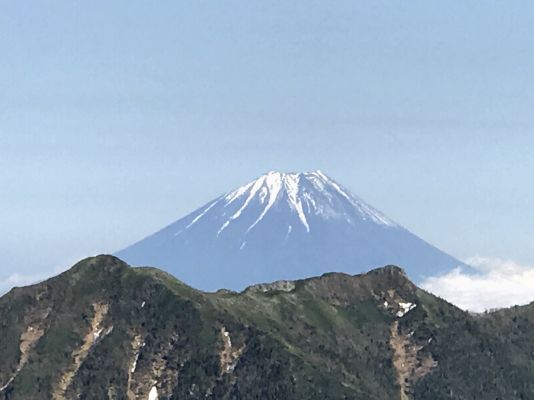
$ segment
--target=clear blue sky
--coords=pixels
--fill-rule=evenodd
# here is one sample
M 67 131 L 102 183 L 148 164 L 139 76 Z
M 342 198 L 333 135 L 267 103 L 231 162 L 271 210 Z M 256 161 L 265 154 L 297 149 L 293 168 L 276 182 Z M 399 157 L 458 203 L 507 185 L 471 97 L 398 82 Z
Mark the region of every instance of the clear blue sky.
M 191 211 L 212 198 L 271 169 L 294 171 L 321 169 L 413 232 L 461 259 L 476 254 L 534 264 L 534 4 L 529 1 L 388 2 L 374 1 L 159 1 L 69 2 L 3 2 L 0 14 L 0 281 L 12 273 L 33 274 L 69 263 L 85 255 L 116 250 Z

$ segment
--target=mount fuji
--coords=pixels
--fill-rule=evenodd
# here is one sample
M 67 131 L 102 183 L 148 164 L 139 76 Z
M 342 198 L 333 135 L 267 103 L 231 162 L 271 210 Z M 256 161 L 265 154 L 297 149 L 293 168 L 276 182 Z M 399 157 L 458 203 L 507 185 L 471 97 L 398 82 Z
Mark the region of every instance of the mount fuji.
M 447 272 L 463 263 L 419 238 L 347 190 L 320 171 L 305 173 L 282 173 L 273 171 L 227 194 L 221 196 L 148 237 L 116 253 L 118 257 L 133 265 L 148 265 L 160 267 L 192 286 L 209 292 L 221 288 L 241 290 L 249 285 L 280 280 L 293 280 L 335 271 L 354 274 L 364 272 L 376 267 L 393 264 L 402 266 L 410 277 L 416 281 L 428 276 Z

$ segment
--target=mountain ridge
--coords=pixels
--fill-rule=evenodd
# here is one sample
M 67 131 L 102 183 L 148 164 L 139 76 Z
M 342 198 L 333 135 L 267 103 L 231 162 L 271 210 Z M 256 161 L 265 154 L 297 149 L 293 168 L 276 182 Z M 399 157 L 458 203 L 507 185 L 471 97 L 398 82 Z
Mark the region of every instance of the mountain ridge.
M 33 286 L 13 289 L 0 300 L 0 399 L 148 399 L 157 395 L 159 399 L 385 399 L 527 399 L 534 391 L 534 384 L 530 378 L 534 365 L 530 355 L 534 347 L 529 335 L 534 326 L 534 304 L 474 316 L 416 287 L 399 267 L 389 266 L 355 276 L 339 273 L 330 273 L 281 285 L 255 286 L 240 293 L 230 292 L 205 293 L 192 288 L 163 271 L 152 268 L 132 268 L 114 256 L 99 256 L 83 260 L 65 273 Z

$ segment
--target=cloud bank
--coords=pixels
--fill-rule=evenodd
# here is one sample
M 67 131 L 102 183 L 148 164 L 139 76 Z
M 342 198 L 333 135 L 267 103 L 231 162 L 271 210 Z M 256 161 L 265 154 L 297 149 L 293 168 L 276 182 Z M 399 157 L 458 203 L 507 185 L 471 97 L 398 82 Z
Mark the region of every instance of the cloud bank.
M 426 278 L 420 286 L 426 290 L 443 298 L 461 308 L 467 310 L 479 312 L 491 309 L 527 304 L 534 300 L 534 266 L 521 265 L 509 260 L 475 256 L 464 261 L 470 265 L 477 270 L 477 274 L 470 274 L 458 268 L 444 275 Z
M 0 280 L 0 295 L 1 295 L 7 292 L 12 288 L 18 286 L 25 286 L 33 284 L 38 282 L 46 278 L 46 276 L 39 274 L 33 274 L 25 275 L 17 273 L 14 273 Z
M 71 257 L 65 261 L 60 263 L 53 267 L 43 268 L 26 271 L 22 273 L 15 272 L 11 273 L 7 271 L 4 272 L 7 276 L 0 275 L 0 297 L 14 287 L 22 287 L 38 283 L 57 275 L 65 271 L 76 263 L 77 261 L 82 259 L 82 257 Z

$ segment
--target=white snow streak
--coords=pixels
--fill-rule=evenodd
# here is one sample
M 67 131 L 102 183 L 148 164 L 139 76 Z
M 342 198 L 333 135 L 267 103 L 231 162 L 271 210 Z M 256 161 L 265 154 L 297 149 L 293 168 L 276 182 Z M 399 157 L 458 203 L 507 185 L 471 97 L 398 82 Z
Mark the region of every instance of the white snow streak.
M 15 378 L 14 376 L 10 378 L 5 385 L 0 388 L 0 392 L 2 392 L 12 383 Z
M 255 227 L 263 218 L 275 203 L 282 188 L 282 180 L 280 174 L 273 173 L 269 173 L 265 179 L 266 189 L 265 187 L 268 198 L 268 202 L 266 206 L 260 215 L 252 225 L 247 229 L 247 233 Z
M 131 372 L 132 374 L 135 373 L 138 359 L 139 358 L 139 354 L 138 352 L 135 356 L 134 360 L 131 367 Z
M 252 181 L 236 190 L 225 196 L 225 200 L 227 201 L 226 206 L 227 206 L 247 192 L 254 185 L 256 181 Z
M 217 237 L 235 220 L 240 217 L 248 207 L 258 215 L 244 233 L 246 235 L 259 224 L 273 207 L 283 199 L 287 200 L 290 210 L 297 216 L 307 232 L 310 232 L 310 216 L 320 216 L 324 219 L 334 218 L 344 220 L 353 225 L 358 219 L 371 221 L 377 224 L 392 227 L 397 227 L 395 223 L 357 197 L 351 194 L 319 170 L 314 172 L 304 173 L 283 173 L 272 171 L 220 198 L 211 204 L 192 221 L 186 229 L 195 223 L 220 200 L 224 199 L 224 209 L 237 200 L 240 208 L 223 222 L 217 233 Z M 261 208 L 256 205 L 261 204 Z
M 301 201 L 299 197 L 299 190 L 300 176 L 297 174 L 287 174 L 284 183 L 288 197 L 288 201 L 291 208 L 297 212 L 298 216 L 302 223 L 306 228 L 307 232 L 310 232 L 310 228 L 307 221 L 305 214 L 303 210 Z
M 289 225 L 288 228 L 286 235 L 285 240 L 287 240 L 292 230 L 292 225 Z
M 227 228 L 231 221 L 237 219 L 246 208 L 253 199 L 255 195 L 261 187 L 266 177 L 262 177 L 254 182 L 250 191 L 248 198 L 238 211 L 230 217 L 230 219 L 225 222 L 221 227 L 217 233 L 217 238 L 223 230 Z M 241 192 L 241 189 L 238 189 L 237 192 Z
M 185 229 L 188 229 L 193 225 L 209 211 L 214 206 L 220 201 L 220 198 L 211 203 L 206 209 L 205 209 L 187 225 Z

